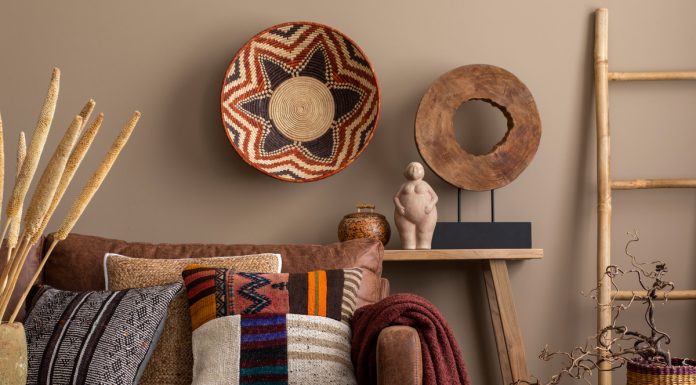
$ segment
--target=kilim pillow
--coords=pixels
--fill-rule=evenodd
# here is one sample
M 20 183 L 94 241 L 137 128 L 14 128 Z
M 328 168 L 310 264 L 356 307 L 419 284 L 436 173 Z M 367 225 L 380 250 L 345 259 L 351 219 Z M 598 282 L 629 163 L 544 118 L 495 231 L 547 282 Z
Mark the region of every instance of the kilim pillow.
M 181 288 L 180 282 L 170 285 L 118 291 L 98 291 L 76 292 L 58 290 L 47 286 L 39 287 L 32 298 L 32 306 L 25 321 L 25 325 L 28 347 L 28 385 L 41 384 L 102 384 L 137 385 L 161 333 L 169 304 Z
M 237 315 L 217 318 L 202 325 L 193 332 L 193 345 L 195 361 L 193 385 L 285 384 L 300 385 L 354 385 L 356 381 L 350 355 L 350 327 L 345 323 L 324 317 L 292 314 L 257 313 L 252 315 Z
M 181 272 L 187 266 L 193 263 L 198 263 L 240 271 L 255 271 L 273 273 L 280 272 L 281 259 L 279 254 L 260 254 L 244 256 L 202 258 L 188 259 L 157 259 L 133 258 L 115 254 L 105 254 L 104 267 L 107 290 L 119 290 L 135 287 L 142 287 L 181 282 Z M 190 385 L 192 380 L 193 355 L 191 345 L 191 323 L 185 294 L 182 292 L 171 302 L 162 335 L 150 361 L 146 368 L 140 383 L 144 385 Z
M 321 316 L 349 323 L 355 309 L 357 292 L 363 271 L 359 268 L 314 271 L 306 273 L 289 273 L 271 274 L 244 272 L 237 273 L 228 269 L 197 265 L 190 265 L 182 273 L 186 288 L 193 331 L 212 319 L 233 315 L 257 314 L 262 313 L 284 314 L 288 313 Z

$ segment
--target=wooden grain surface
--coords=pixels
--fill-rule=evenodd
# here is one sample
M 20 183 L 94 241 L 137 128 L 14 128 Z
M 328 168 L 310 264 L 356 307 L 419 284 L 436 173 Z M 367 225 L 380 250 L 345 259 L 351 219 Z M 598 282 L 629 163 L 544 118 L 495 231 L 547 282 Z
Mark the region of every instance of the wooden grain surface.
M 455 69 L 444 74 L 433 83 L 421 100 L 415 123 L 415 137 L 419 152 L 432 170 L 444 180 L 457 187 L 468 190 L 485 191 L 502 187 L 513 181 L 529 164 L 537 151 L 541 134 L 541 124 L 539 114 L 531 93 L 523 83 L 513 74 L 499 67 L 488 65 L 467 65 Z M 489 153 L 482 155 L 473 155 L 464 150 L 456 140 L 453 117 L 460 104 L 470 100 L 480 100 L 485 101 L 500 109 L 508 121 L 508 130 L 505 136 Z
M 598 302 L 605 304 L 610 302 L 611 294 L 611 286 L 609 277 L 604 274 L 611 261 L 611 207 L 610 151 L 608 81 L 608 10 L 604 8 L 596 10 L 595 17 L 595 43 L 594 54 L 597 150 L 598 217 L 597 276 L 599 285 L 598 296 Z M 598 307 L 597 314 L 597 330 L 601 330 L 612 323 L 612 310 L 609 306 Z M 611 385 L 611 363 L 602 360 L 599 365 L 598 385 Z M 605 336 L 605 342 L 611 338 L 608 332 Z
M 691 300 L 696 299 L 696 290 L 675 290 L 668 293 L 662 291 L 656 292 L 657 300 L 663 300 L 666 298 L 669 300 Z M 625 301 L 633 299 L 640 300 L 647 298 L 647 291 L 613 291 L 612 295 L 615 300 L 621 300 Z
M 434 249 L 432 250 L 385 250 L 384 261 L 401 261 L 456 260 L 510 260 L 539 259 L 543 258 L 543 249 Z
M 696 179 L 636 179 L 634 180 L 615 180 L 611 181 L 611 188 L 617 190 L 649 189 L 668 188 L 696 188 Z
M 489 306 L 489 312 L 493 328 L 503 385 L 508 385 L 517 380 L 528 379 L 525 351 L 521 333 L 516 316 L 513 294 L 507 267 L 507 260 L 524 259 L 538 259 L 543 257 L 543 249 L 456 249 L 442 250 L 385 250 L 384 261 L 407 261 L 482 260 L 484 279 Z
M 521 332 L 518 325 L 511 286 L 508 273 L 506 260 L 491 260 L 484 263 L 484 279 L 486 286 L 490 313 L 495 337 L 503 384 L 507 385 L 519 380 L 529 379 L 524 346 Z
M 674 72 L 609 72 L 608 75 L 609 80 L 614 81 L 647 81 L 670 80 L 696 80 L 696 71 L 676 71 Z

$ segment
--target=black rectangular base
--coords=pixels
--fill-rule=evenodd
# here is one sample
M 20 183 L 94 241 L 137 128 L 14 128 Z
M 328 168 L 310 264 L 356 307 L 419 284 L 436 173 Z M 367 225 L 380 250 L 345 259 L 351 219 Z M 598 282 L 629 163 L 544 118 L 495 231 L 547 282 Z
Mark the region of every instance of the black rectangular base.
M 532 248 L 531 226 L 531 222 L 438 222 L 434 231 L 432 243 L 432 249 L 507 249 L 528 248 Z

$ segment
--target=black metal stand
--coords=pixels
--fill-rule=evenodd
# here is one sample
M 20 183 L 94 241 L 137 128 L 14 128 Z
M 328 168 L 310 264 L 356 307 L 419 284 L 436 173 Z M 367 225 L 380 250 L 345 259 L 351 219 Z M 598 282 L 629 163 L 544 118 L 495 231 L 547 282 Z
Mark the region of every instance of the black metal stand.
M 461 188 L 457 188 L 457 222 L 461 224 L 461 194 L 462 190 Z M 490 202 L 491 206 L 491 222 L 495 222 L 495 193 L 494 195 L 495 190 L 493 189 L 494 190 L 490 190 L 491 194 Z
M 457 188 L 457 222 L 460 223 L 461 221 L 461 193 L 462 189 L 461 188 Z
M 490 199 L 490 222 L 462 222 L 461 217 L 462 206 L 461 199 L 462 188 L 457 188 L 457 222 L 438 222 L 433 235 L 432 249 L 479 249 L 496 248 L 501 249 L 524 248 L 531 248 L 531 222 L 496 222 L 495 213 L 495 190 L 491 190 Z

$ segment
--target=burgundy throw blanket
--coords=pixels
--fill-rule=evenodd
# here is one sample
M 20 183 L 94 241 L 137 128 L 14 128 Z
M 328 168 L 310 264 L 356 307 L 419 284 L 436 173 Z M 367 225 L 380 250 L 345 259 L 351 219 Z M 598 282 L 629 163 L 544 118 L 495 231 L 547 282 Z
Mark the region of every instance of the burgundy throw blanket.
M 359 384 L 376 384 L 377 377 L 376 364 L 376 346 L 379 333 L 387 326 L 400 325 L 415 327 L 419 335 L 422 348 L 423 366 L 423 385 L 453 384 L 470 385 L 468 374 L 461 352 L 449 325 L 434 305 L 422 297 L 412 294 L 395 294 L 375 304 L 362 307 L 355 312 L 352 321 L 352 349 L 351 354 Z

